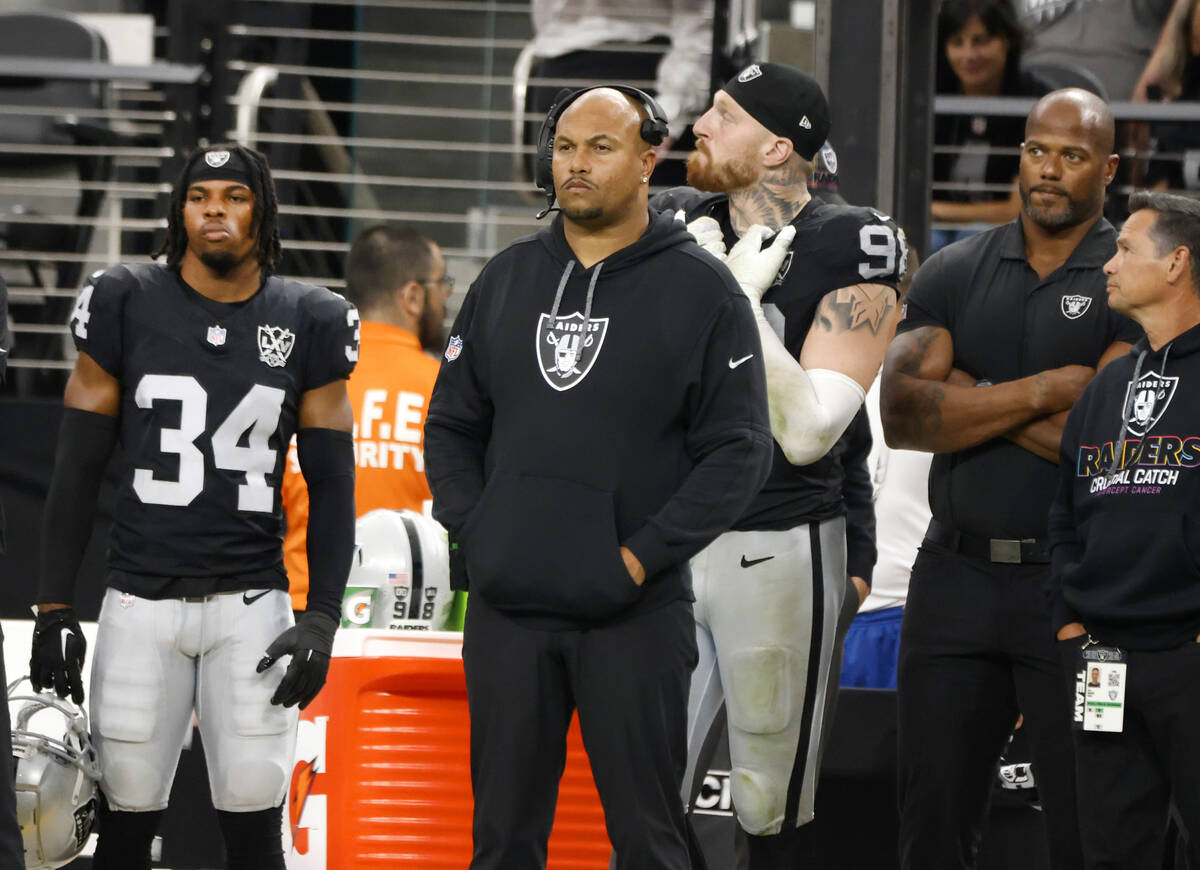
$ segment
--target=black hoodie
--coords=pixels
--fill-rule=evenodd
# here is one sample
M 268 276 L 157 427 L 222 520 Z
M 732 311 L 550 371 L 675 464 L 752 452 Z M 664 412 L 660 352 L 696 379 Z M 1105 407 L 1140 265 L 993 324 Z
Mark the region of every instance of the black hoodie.
M 767 477 L 772 451 L 761 349 L 749 303 L 725 268 L 700 248 L 670 214 L 650 213 L 650 226 L 638 241 L 584 270 L 564 238 L 561 215 L 536 235 L 516 242 L 491 259 L 472 286 L 454 325 L 426 420 L 424 454 L 436 515 L 462 549 L 472 592 L 513 615 L 543 618 L 566 625 L 602 622 L 691 596 L 687 560 L 733 523 Z M 623 544 L 645 567 L 647 581 L 641 589 L 631 580 L 618 551 Z
M 1052 590 L 1055 629 L 1079 620 L 1098 641 L 1139 650 L 1169 649 L 1195 639 L 1200 629 L 1200 360 L 1200 329 L 1197 325 L 1154 352 L 1143 337 L 1128 355 L 1102 369 L 1071 410 L 1061 443 L 1059 489 L 1048 520 L 1053 553 Z

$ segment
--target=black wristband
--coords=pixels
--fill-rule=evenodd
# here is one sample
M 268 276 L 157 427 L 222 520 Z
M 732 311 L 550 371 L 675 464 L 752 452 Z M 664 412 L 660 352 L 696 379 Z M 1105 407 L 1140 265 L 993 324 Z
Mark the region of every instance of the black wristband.
M 307 529 L 307 551 L 309 570 L 309 588 L 306 606 L 308 610 L 325 614 L 335 620 L 340 620 L 342 599 L 353 557 L 355 534 L 354 481 L 355 467 L 352 436 L 347 432 L 321 428 L 306 428 L 297 432 L 297 453 L 309 494 L 309 515 Z
M 59 431 L 54 468 L 43 513 L 39 586 L 35 603 L 72 603 L 77 572 L 91 534 L 100 484 L 117 436 L 119 420 L 115 417 L 68 407 L 64 411 Z

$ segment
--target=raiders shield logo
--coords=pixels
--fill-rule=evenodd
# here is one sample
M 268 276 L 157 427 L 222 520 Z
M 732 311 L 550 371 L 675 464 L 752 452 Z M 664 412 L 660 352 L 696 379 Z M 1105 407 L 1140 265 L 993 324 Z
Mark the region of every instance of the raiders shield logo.
M 230 159 L 230 152 L 226 150 L 213 150 L 205 153 L 205 161 L 211 168 L 219 168 L 225 165 Z
M 1087 312 L 1092 301 L 1091 297 L 1079 295 L 1064 295 L 1061 299 L 1061 310 L 1064 316 L 1072 320 L 1077 319 Z
M 286 363 L 294 345 L 295 337 L 291 331 L 285 328 L 264 325 L 260 325 L 257 332 L 258 344 L 261 361 L 272 367 L 283 367 Z
M 593 318 L 588 323 L 585 335 L 582 312 L 577 312 L 568 316 L 559 316 L 552 321 L 548 313 L 540 315 L 537 329 L 536 348 L 539 367 L 546 382 L 555 390 L 564 391 L 576 386 L 590 371 L 601 350 L 609 323 L 609 318 Z
M 740 73 L 737 78 L 738 82 L 742 83 L 746 83 L 762 76 L 762 70 L 758 64 L 751 64 Z
M 1141 376 L 1137 382 L 1129 385 L 1125 398 L 1126 420 L 1128 431 L 1140 437 L 1145 436 L 1160 420 L 1174 395 L 1179 377 L 1167 377 L 1152 371 Z

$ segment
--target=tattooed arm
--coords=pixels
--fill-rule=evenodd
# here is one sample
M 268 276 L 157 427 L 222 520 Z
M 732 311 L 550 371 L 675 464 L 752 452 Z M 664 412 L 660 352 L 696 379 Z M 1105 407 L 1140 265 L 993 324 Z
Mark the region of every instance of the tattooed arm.
M 1006 435 L 1018 427 L 1068 409 L 1094 374 L 1093 368 L 1075 365 L 1044 371 L 1022 379 L 981 387 L 965 385 L 953 377 L 953 342 L 949 331 L 942 327 L 922 326 L 897 336 L 887 351 L 881 385 L 881 413 L 886 442 L 890 447 L 938 452 L 949 452 L 966 449 Z
M 861 404 L 879 366 L 896 321 L 896 291 L 886 285 L 864 284 L 834 290 L 823 298 L 797 361 L 772 329 L 763 321 L 759 327 L 764 352 L 772 433 L 789 461 L 798 465 L 810 464 L 824 456 L 847 428 Z

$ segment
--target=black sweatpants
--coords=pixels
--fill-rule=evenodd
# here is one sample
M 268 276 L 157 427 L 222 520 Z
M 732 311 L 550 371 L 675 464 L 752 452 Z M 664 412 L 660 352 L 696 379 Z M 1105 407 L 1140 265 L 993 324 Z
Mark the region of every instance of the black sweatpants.
M 1076 732 L 1081 839 L 1088 870 L 1140 870 L 1161 867 L 1170 804 L 1173 800 L 1189 843 L 1191 866 L 1200 867 L 1200 855 L 1195 854 L 1200 821 L 1200 643 L 1191 643 L 1163 652 L 1128 652 L 1124 728 L 1122 733 Z
M 468 601 L 463 650 L 471 725 L 471 765 L 474 796 L 474 851 L 470 870 L 529 870 L 544 869 L 560 779 L 565 765 L 565 738 L 573 711 L 578 708 L 582 733 L 620 870 L 689 870 L 686 823 L 680 792 L 686 758 L 686 722 L 688 686 L 697 655 L 691 602 L 679 601 L 608 626 L 587 630 L 538 630 L 512 620 L 473 594 Z
M 24 849 L 21 831 L 18 823 L 14 785 L 14 760 L 11 749 L 11 724 L 9 708 L 7 702 L 0 706 L 0 772 L 0 868 L 24 868 Z M 7 686 L 7 682 L 2 653 L 0 656 L 0 686 Z M 0 632 L 0 649 L 3 643 L 3 636 Z
M 1064 698 L 1070 679 L 1056 648 L 1043 586 L 1050 566 L 999 564 L 964 556 L 926 540 L 914 564 L 901 633 L 898 696 L 898 730 L 901 866 L 906 870 L 968 870 L 975 867 L 997 761 L 1020 713 L 1035 756 L 1034 771 L 1047 829 L 1051 865 L 1057 870 L 1082 868 L 1076 808 L 1071 706 Z

